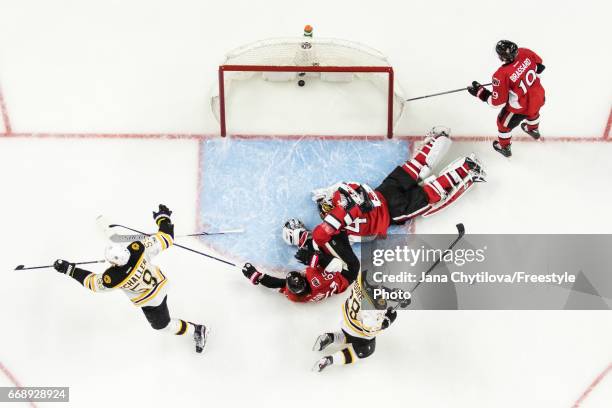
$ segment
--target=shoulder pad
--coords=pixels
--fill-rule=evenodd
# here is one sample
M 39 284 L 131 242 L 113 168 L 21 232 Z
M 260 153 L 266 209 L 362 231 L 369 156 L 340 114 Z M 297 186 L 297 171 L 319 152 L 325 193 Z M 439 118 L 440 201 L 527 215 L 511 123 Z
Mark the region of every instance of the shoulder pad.
M 143 243 L 139 241 L 135 241 L 128 245 L 128 250 L 130 253 L 130 257 L 127 263 L 121 266 L 111 266 L 103 273 L 102 280 L 103 285 L 108 288 L 113 288 L 122 282 L 136 264 L 142 255 L 145 248 Z

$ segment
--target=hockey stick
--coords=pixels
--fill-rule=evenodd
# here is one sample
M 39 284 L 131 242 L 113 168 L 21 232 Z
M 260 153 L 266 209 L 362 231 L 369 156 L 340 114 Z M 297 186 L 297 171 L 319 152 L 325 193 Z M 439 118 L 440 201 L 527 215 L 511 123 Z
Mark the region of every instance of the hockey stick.
M 109 236 L 109 239 L 113 242 L 131 242 L 140 240 L 144 239 L 153 234 L 134 234 L 130 235 L 116 234 L 116 233 Z M 221 235 L 239 233 L 243 233 L 245 229 L 235 229 L 231 230 L 224 230 L 216 232 L 203 232 L 191 234 L 181 235 L 176 236 L 175 238 L 192 237 L 204 236 Z M 117 225 L 114 224 L 110 224 L 109 227 Z
M 19 265 L 13 269 L 16 270 L 27 270 L 34 269 L 51 268 L 54 266 L 52 265 L 37 266 L 31 267 L 26 267 L 23 265 Z M 73 263 L 76 265 L 92 264 L 105 262 L 104 258 L 103 260 L 101 260 L 80 262 Z
M 425 273 L 425 276 L 429 275 L 438 265 L 442 260 L 446 254 L 450 252 L 459 241 L 461 240 L 465 233 L 465 229 L 464 224 L 460 223 L 456 225 L 458 236 L 442 254 L 439 259 L 437 259 Z M 422 281 L 423 280 L 419 280 L 415 286 L 412 289 L 410 293 L 412 294 L 419 286 Z M 400 305 L 405 303 L 400 301 L 394 306 L 392 310 L 395 311 Z
M 442 95 L 459 92 L 464 91 L 468 89 L 467 87 L 463 87 L 465 88 L 461 88 L 443 92 L 428 95 L 407 99 L 405 100 L 406 102 L 411 101 L 423 99 Z M 482 84 L 482 86 L 487 86 L 492 85 L 492 83 L 488 83 L 486 84 Z
M 184 246 L 178 244 L 174 244 L 174 246 L 178 247 L 191 252 L 210 258 L 218 261 L 228 265 L 236 267 L 236 264 L 230 262 L 216 257 Z M 107 228 L 120 227 L 142 235 L 146 235 L 144 232 L 133 229 L 124 225 L 118 224 L 109 224 Z
M 178 236 L 181 237 L 194 237 L 198 236 L 219 235 L 231 234 L 240 233 L 244 233 L 246 229 L 242 228 L 236 228 L 238 229 L 233 229 L 223 230 L 215 232 L 203 232 L 184 235 Z

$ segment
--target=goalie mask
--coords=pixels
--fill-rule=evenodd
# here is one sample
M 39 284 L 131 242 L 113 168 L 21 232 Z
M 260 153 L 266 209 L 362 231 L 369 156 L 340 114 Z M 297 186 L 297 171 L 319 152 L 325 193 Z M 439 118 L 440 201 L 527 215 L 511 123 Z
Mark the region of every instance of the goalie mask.
M 300 220 L 295 218 L 291 218 L 285 222 L 283 227 L 282 234 L 283 239 L 288 245 L 293 246 L 297 246 L 301 248 L 306 242 L 308 238 L 309 234 L 305 227 L 304 223 Z
M 105 259 L 110 263 L 116 266 L 121 266 L 126 265 L 130 257 L 130 253 L 126 246 L 124 245 L 114 243 L 107 246 L 105 250 Z
M 321 219 L 324 219 L 327 214 L 333 209 L 333 205 L 332 200 L 331 198 L 324 198 L 319 200 L 318 199 L 317 204 L 318 208 Z
M 310 288 L 309 287 L 306 279 L 300 272 L 296 271 L 292 271 L 287 274 L 286 281 L 286 285 L 288 290 L 294 294 L 299 296 L 304 295 L 308 293 Z

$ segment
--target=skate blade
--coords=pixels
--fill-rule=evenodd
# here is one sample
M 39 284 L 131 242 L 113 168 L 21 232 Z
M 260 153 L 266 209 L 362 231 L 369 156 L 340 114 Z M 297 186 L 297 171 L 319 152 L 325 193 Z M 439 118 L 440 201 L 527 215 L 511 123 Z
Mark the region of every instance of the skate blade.
M 203 340 L 203 344 L 200 346 L 196 346 L 196 353 L 201 354 L 202 354 L 205 348 L 207 347 L 208 343 L 208 339 L 210 335 L 211 331 L 210 327 L 209 326 L 205 326 L 206 328 L 204 334 Z

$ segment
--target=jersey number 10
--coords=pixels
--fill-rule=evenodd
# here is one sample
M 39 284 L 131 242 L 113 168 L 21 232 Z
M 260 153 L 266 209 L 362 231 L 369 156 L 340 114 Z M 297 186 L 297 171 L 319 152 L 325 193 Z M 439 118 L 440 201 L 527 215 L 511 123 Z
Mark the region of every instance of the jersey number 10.
M 537 77 L 536 73 L 533 69 L 526 72 L 524 80 L 520 80 L 519 86 L 523 91 L 524 94 L 527 94 L 528 88 L 532 86 L 535 81 Z

